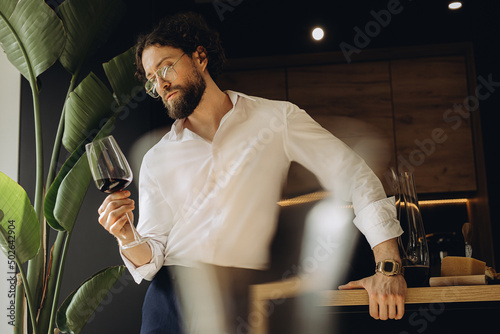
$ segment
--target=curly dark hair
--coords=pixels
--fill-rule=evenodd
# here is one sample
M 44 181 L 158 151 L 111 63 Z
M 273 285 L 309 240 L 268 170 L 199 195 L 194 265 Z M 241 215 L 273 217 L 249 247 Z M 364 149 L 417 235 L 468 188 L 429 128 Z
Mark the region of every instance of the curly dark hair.
M 210 28 L 202 16 L 196 13 L 190 12 L 185 12 L 163 18 L 153 31 L 148 34 L 139 36 L 136 46 L 136 62 L 137 70 L 135 75 L 138 80 L 145 81 L 145 71 L 142 64 L 142 55 L 145 48 L 153 45 L 168 46 L 180 49 L 189 56 L 200 46 L 204 47 L 209 61 L 207 67 L 211 76 L 214 81 L 221 72 L 226 59 L 218 33 Z

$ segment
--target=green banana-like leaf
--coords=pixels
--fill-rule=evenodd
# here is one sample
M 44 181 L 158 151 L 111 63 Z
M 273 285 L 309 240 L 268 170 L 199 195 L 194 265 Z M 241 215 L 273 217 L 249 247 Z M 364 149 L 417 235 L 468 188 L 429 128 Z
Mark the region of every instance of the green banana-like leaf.
M 66 161 L 63 165 L 47 192 L 44 203 L 44 213 L 48 224 L 54 229 L 59 231 L 63 231 L 66 229 L 58 221 L 55 216 L 54 211 L 57 202 L 59 189 L 63 181 L 68 174 L 72 169 L 78 162 L 80 158 L 85 151 L 84 142 L 71 154 L 71 155 Z
M 111 117 L 112 113 L 113 97 L 110 91 L 94 73 L 90 73 L 70 94 L 65 104 L 65 128 L 62 140 L 63 144 L 68 151 L 72 152 L 77 148 L 79 144 L 93 132 L 102 127 L 102 121 Z
M 143 84 L 135 78 L 135 73 L 136 69 L 135 62 L 135 47 L 133 47 L 112 59 L 109 62 L 102 64 L 107 77 L 113 89 L 115 97 L 119 106 L 124 106 L 144 88 Z
M 6 1 L 0 1 L 0 12 L 8 19 L 16 7 L 17 1 L 4 0 Z
M 87 159 L 86 153 L 84 153 L 63 180 L 59 189 L 57 199 L 54 210 L 54 215 L 56 219 L 65 230 L 72 231 L 76 219 L 90 182 L 92 178 Z
M 47 193 L 45 198 L 44 211 L 47 222 L 53 229 L 61 231 L 72 231 L 75 222 L 91 178 L 85 149 L 85 145 L 91 141 L 93 133 L 91 137 L 87 138 L 82 142 L 66 161 L 53 182 Z M 97 139 L 104 137 L 110 134 L 113 129 L 116 118 L 111 117 L 94 137 Z
M 112 32 L 124 15 L 127 7 L 119 0 L 66 0 L 58 7 L 57 11 L 63 22 L 67 33 L 67 41 L 63 52 L 59 60 L 65 69 L 71 73 L 74 74 L 83 63 L 108 39 Z
M 9 250 L 14 252 L 21 264 L 27 261 L 36 255 L 40 246 L 40 228 L 37 216 L 24 189 L 17 183 L 4 174 L 0 172 L 0 208 L 4 216 L 0 224 L 7 233 L 8 237 L 8 244 L 1 243 L 2 249 L 8 257 Z
M 65 42 L 65 33 L 62 22 L 49 6 L 44 1 L 22 0 L 1 0 L 0 9 L 0 43 L 10 61 L 22 74 L 26 78 L 31 81 L 31 74 L 34 79 L 54 64 L 62 52 Z
M 110 267 L 100 271 L 87 280 L 76 290 L 67 297 L 58 310 L 56 320 L 56 324 L 60 331 L 64 333 L 80 333 L 87 322 L 109 291 L 117 281 L 124 271 L 124 266 Z

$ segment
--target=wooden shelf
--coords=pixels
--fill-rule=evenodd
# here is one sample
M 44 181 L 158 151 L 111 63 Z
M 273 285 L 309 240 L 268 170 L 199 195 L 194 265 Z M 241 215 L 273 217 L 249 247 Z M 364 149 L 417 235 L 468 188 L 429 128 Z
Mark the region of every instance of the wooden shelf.
M 500 285 L 480 285 L 476 286 L 458 286 L 411 288 L 407 288 L 406 304 L 437 303 L 485 302 L 496 301 L 500 301 Z M 268 333 L 268 317 L 261 311 L 269 309 L 266 304 L 275 300 L 295 297 L 312 290 L 307 287 L 307 283 L 297 278 L 291 278 L 291 279 L 263 284 L 255 285 L 250 288 L 250 313 L 253 318 L 252 334 L 264 334 Z M 320 296 L 319 306 L 357 306 L 368 305 L 368 297 L 367 292 L 363 289 L 357 290 L 331 290 L 315 292 Z

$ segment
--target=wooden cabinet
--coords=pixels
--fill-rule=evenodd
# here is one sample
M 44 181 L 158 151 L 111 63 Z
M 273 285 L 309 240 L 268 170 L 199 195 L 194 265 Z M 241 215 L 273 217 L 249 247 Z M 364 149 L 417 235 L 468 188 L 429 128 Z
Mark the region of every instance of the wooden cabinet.
M 381 180 L 388 194 L 392 194 L 390 183 L 390 168 L 414 172 L 418 193 L 429 193 L 468 192 L 476 190 L 476 174 L 470 121 L 467 110 L 459 106 L 467 102 L 467 84 L 466 61 L 464 56 L 451 56 L 411 58 L 353 63 L 307 63 L 307 59 L 300 65 L 231 71 L 223 75 L 218 82 L 221 88 L 241 91 L 247 94 L 282 100 L 287 99 L 305 110 L 320 124 L 342 140 L 363 157 Z M 288 185 L 284 192 L 285 197 L 308 193 L 320 189 L 317 179 L 302 166 L 292 165 Z
M 464 105 L 468 103 L 466 65 L 464 56 L 449 56 L 396 60 L 390 61 L 395 129 L 395 138 L 397 150 L 397 161 L 399 169 L 413 171 L 419 192 L 427 193 L 472 191 L 476 190 L 476 174 L 469 111 Z

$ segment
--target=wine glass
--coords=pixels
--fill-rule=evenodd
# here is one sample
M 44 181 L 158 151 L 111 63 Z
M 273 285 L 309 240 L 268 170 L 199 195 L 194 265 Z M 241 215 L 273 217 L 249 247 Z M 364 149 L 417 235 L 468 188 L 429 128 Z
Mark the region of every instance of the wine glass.
M 97 188 L 101 191 L 107 193 L 111 193 L 125 189 L 131 183 L 133 176 L 131 169 L 125 157 L 113 136 L 108 136 L 94 141 L 86 145 L 86 151 L 90 169 Z M 128 242 L 121 246 L 123 249 L 134 247 L 147 241 L 151 238 L 143 238 L 139 235 L 134 226 L 128 213 L 127 214 L 128 222 L 130 223 L 134 237 L 134 241 Z

